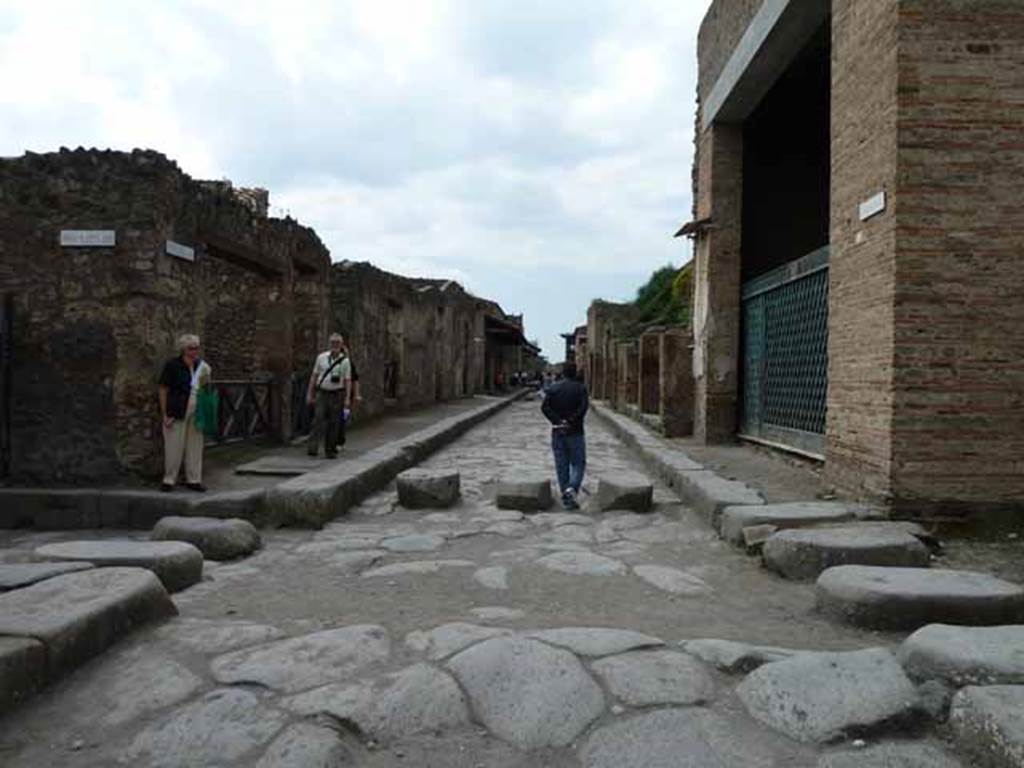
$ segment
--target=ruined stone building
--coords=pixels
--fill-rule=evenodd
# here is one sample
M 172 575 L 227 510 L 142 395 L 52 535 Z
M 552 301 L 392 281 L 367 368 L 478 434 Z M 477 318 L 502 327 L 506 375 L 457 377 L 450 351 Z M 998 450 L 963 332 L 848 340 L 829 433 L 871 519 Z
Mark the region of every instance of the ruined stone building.
M 714 0 L 700 30 L 694 219 L 680 232 L 695 237 L 694 344 L 695 428 L 698 438 L 712 443 L 742 437 L 820 457 L 827 479 L 837 487 L 912 512 L 1019 505 L 1024 493 L 1024 117 L 1024 3 L 995 0 Z
M 471 297 L 454 284 L 398 278 L 363 265 L 331 264 L 329 253 L 314 231 L 291 220 L 268 217 L 268 192 L 235 188 L 228 182 L 194 181 L 163 155 L 150 151 L 120 152 L 81 150 L 0 159 L 0 477 L 16 483 L 103 483 L 158 472 L 163 454 L 155 382 L 180 333 L 198 333 L 221 396 L 222 438 L 265 436 L 286 441 L 301 425 L 302 397 L 311 363 L 333 325 L 348 332 L 370 414 L 489 390 L 498 372 L 519 364 L 534 349 L 523 340 L 521 321 L 516 333 L 504 333 L 514 323 L 493 303 Z

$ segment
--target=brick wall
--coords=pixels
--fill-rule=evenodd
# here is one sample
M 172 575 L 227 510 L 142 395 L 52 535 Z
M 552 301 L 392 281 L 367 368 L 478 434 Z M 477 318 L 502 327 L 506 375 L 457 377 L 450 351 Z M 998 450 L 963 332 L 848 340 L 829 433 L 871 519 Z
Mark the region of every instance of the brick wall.
M 698 35 L 698 61 L 699 65 L 698 88 L 699 99 L 703 101 L 707 97 L 750 23 L 765 0 L 714 0 L 703 20 Z

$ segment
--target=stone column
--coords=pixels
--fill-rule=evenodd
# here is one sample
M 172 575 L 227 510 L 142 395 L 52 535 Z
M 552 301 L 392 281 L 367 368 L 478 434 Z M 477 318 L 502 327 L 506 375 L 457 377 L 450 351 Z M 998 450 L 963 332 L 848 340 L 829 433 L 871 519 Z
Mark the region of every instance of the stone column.
M 712 218 L 712 226 L 699 237 L 695 256 L 693 329 L 694 333 L 693 372 L 695 377 L 695 436 L 705 444 L 727 442 L 734 439 L 737 422 L 740 314 L 743 137 L 741 125 L 714 124 L 700 135 L 699 146 L 697 218 Z
M 655 414 L 659 412 L 660 400 L 660 339 L 663 332 L 657 331 L 648 331 L 641 336 L 639 342 L 639 405 L 642 413 Z
M 659 336 L 660 358 L 660 413 L 663 432 L 668 437 L 678 437 L 693 435 L 694 407 L 694 385 L 692 367 L 692 338 L 689 332 L 682 329 L 670 329 Z

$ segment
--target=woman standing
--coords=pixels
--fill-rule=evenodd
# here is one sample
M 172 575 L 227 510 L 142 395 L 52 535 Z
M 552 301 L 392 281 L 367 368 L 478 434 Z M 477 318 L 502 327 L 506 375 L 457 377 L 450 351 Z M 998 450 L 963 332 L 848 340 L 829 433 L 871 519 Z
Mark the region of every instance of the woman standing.
M 168 492 L 172 490 L 177 481 L 183 460 L 185 465 L 186 487 L 200 493 L 206 490 L 202 483 L 202 459 L 205 435 L 196 427 L 196 416 L 197 395 L 200 389 L 209 385 L 212 375 L 212 368 L 200 358 L 200 340 L 196 335 L 186 334 L 179 338 L 178 344 L 180 355 L 165 362 L 159 382 L 159 397 L 165 447 L 165 471 L 160 491 Z

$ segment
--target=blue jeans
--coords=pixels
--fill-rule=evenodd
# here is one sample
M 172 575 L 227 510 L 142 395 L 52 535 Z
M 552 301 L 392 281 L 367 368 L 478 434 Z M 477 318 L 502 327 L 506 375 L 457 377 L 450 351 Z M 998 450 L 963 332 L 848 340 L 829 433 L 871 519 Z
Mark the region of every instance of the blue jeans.
M 568 435 L 561 431 L 552 431 L 552 446 L 559 488 L 563 495 L 569 488 L 578 493 L 583 481 L 586 465 L 586 453 L 585 438 L 583 434 Z

